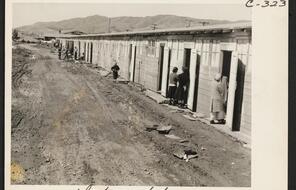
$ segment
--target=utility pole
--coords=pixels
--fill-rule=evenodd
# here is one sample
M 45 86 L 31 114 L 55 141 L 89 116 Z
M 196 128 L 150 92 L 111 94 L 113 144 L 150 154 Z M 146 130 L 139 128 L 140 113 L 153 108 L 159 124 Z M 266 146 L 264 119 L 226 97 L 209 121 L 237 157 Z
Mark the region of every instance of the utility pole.
M 206 26 L 205 25 L 210 23 L 205 21 L 204 21 L 200 21 L 202 22 L 198 22 L 202 24 L 202 26 Z
M 158 24 L 152 24 L 152 30 L 155 30 L 157 25 Z
M 111 27 L 111 18 L 109 16 L 108 21 L 108 33 L 112 32 L 111 31 L 110 29 Z
M 188 19 L 186 19 L 186 21 L 188 24 L 187 23 L 186 27 L 190 27 L 192 22 L 192 20 Z

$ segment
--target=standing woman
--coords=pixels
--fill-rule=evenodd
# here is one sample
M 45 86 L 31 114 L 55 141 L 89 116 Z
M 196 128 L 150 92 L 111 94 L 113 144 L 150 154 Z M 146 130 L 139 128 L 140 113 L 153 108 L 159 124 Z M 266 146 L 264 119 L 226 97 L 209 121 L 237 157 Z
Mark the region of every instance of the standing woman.
M 224 111 L 224 98 L 223 96 L 224 92 L 221 82 L 221 74 L 219 73 L 218 72 L 215 76 L 211 86 L 211 95 L 210 114 L 210 123 L 213 124 L 221 124 L 225 123 L 224 117 L 223 120 L 224 120 L 223 122 L 221 118 L 225 116 L 221 116 Z
M 227 76 L 223 76 L 221 82 L 221 92 L 223 103 L 223 110 L 222 110 L 218 113 L 217 118 L 220 124 L 224 124 L 226 123 L 225 118 L 227 106 L 228 90 L 228 78 Z

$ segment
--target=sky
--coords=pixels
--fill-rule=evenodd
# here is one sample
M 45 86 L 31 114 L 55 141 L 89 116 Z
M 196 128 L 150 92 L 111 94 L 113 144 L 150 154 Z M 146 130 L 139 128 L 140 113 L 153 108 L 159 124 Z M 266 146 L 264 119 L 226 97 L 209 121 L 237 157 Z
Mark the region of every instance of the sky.
M 251 20 L 251 9 L 245 7 L 244 4 L 228 4 L 230 5 L 222 4 L 130 4 L 120 4 L 84 3 L 15 3 L 13 6 L 13 27 L 16 27 L 33 24 L 37 22 L 58 21 L 66 19 L 96 15 L 111 17 L 126 16 L 150 16 L 162 14 L 169 14 L 204 19 L 215 19 L 235 21 L 238 20 Z

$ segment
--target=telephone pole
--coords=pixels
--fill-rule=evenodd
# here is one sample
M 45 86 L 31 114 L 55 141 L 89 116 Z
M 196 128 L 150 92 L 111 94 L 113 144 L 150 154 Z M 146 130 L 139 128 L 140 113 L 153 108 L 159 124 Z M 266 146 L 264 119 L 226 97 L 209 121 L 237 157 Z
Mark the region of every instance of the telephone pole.
M 109 16 L 108 21 L 108 33 L 112 32 L 111 31 L 111 18 Z
M 152 24 L 152 30 L 155 30 L 157 27 L 156 28 L 157 24 Z
M 192 22 L 192 20 L 186 19 L 186 21 L 188 24 L 187 23 L 186 27 L 190 27 Z
M 202 22 L 198 22 L 202 24 L 202 26 L 206 26 L 205 25 L 209 24 L 209 22 L 204 21 L 200 21 Z

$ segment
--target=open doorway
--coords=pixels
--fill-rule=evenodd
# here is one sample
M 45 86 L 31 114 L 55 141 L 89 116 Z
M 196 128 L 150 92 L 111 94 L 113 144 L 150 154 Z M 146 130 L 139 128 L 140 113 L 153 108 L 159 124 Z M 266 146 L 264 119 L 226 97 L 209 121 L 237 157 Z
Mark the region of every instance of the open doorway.
M 196 65 L 195 78 L 194 89 L 193 104 L 192 111 L 195 112 L 197 111 L 197 107 L 198 91 L 199 78 L 200 66 L 200 55 L 197 54 Z
M 184 59 L 183 66 L 188 68 L 189 70 L 190 65 L 191 51 L 191 49 L 187 48 L 185 48 L 184 51 Z
M 158 73 L 158 78 L 157 87 L 157 91 L 160 91 L 161 89 L 162 78 L 163 66 L 164 50 L 164 44 L 161 44 L 160 47 L 159 54 L 159 58 Z
M 78 41 L 78 57 L 81 57 L 81 43 L 82 42 Z
M 68 47 L 69 53 L 73 54 L 74 52 L 74 41 L 68 41 Z
M 230 72 L 231 66 L 232 51 L 222 51 L 222 58 L 223 58 L 222 62 L 221 71 L 222 77 L 227 77 L 227 83 L 229 83 Z M 227 102 L 226 104 L 225 109 L 225 113 L 227 113 Z
M 171 49 L 169 49 L 168 56 L 168 60 L 167 73 L 167 77 L 166 92 L 166 97 L 168 97 L 168 91 L 169 83 L 170 69 L 171 55 Z
M 188 78 L 190 75 L 190 71 L 189 73 L 190 67 L 191 53 L 191 49 L 187 48 L 185 48 L 184 51 L 184 57 L 183 66 L 187 68 L 188 70 Z M 185 105 L 187 105 L 189 85 L 191 84 L 189 84 L 185 91 L 185 96 L 183 97 L 185 97 L 184 101 Z
M 93 49 L 93 43 L 91 41 L 90 46 L 90 63 L 92 63 Z
M 231 63 L 232 52 L 230 51 L 222 51 L 223 55 L 222 67 L 222 71 L 221 72 L 222 76 L 226 76 L 228 79 L 229 80 L 230 73 Z
M 232 125 L 232 130 L 234 131 L 238 131 L 240 130 L 241 118 L 242 108 L 243 94 L 244 88 L 245 70 L 245 66 L 239 58 L 238 60 L 237 72 L 236 81 L 236 88 L 234 102 L 233 120 Z

